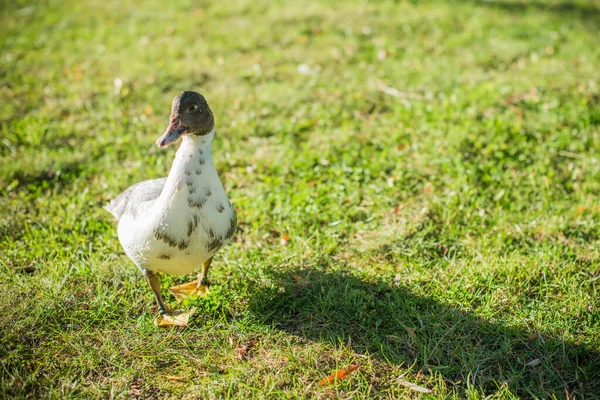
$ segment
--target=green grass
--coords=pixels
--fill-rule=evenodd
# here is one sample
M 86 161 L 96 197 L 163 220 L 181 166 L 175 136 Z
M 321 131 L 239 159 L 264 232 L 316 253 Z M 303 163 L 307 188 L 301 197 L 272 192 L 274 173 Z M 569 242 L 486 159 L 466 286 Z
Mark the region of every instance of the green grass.
M 269 398 L 600 398 L 600 45 L 600 3 L 596 1 L 549 1 L 275 2 L 124 2 L 2 1 L 0 44 L 0 397 Z M 239 215 L 240 227 L 233 242 L 214 261 L 212 294 L 184 305 L 199 308 L 189 329 L 159 331 L 152 323 L 156 311 L 148 285 L 118 245 L 115 223 L 101 206 L 134 182 L 166 175 L 176 148 L 158 149 L 153 142 L 167 125 L 172 96 L 185 88 L 203 92 L 215 113 L 219 131 L 214 146 L 215 161 Z M 334 386 L 318 386 L 320 379 L 353 363 L 362 368 Z M 237 360 L 236 347 L 253 343 L 248 358 Z M 430 395 L 411 391 L 402 380 L 430 389 Z M 190 279 L 164 276 L 164 288 Z

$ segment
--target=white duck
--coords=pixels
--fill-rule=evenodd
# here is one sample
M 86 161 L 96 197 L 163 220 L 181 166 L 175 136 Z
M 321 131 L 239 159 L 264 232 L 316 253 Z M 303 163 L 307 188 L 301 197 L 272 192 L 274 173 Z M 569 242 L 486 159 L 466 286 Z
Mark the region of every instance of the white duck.
M 162 272 L 178 275 L 191 274 L 201 263 L 202 267 L 194 289 L 207 285 L 207 274 L 214 254 L 233 237 L 237 223 L 236 214 L 221 183 L 212 159 L 212 141 L 215 135 L 214 117 L 205 98 L 201 94 L 191 91 L 183 91 L 173 99 L 170 122 L 165 132 L 155 143 L 162 149 L 182 136 L 182 143 L 178 150 L 167 178 L 143 181 L 128 188 L 105 207 L 118 221 L 118 236 L 125 252 L 147 278 L 156 298 L 161 316 L 170 316 L 178 314 L 165 306 L 160 291 L 160 283 L 156 274 Z

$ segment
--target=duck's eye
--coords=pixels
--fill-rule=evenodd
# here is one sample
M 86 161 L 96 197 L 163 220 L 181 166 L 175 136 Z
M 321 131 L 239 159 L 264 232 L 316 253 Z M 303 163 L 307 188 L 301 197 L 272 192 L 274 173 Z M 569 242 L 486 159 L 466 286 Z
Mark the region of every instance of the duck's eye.
M 195 104 L 191 106 L 188 109 L 189 112 L 193 112 L 197 110 L 198 108 L 199 107 Z

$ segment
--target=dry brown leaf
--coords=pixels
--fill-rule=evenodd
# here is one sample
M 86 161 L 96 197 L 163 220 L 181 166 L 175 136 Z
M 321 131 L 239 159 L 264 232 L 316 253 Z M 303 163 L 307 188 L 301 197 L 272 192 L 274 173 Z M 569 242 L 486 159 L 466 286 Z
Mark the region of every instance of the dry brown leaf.
M 194 308 L 190 310 L 183 312 L 179 311 L 175 311 L 170 315 L 158 315 L 154 321 L 154 325 L 158 327 L 172 327 L 174 326 L 187 327 L 188 322 L 190 317 L 195 313 L 196 309 Z
M 403 379 L 397 379 L 398 383 L 403 386 L 408 388 L 411 390 L 422 393 L 429 393 L 433 392 L 429 389 L 407 381 Z
M 415 330 L 409 327 L 405 327 L 406 330 L 413 339 L 417 339 L 417 334 L 416 336 Z
M 174 295 L 178 300 L 181 299 L 197 295 L 201 297 L 205 297 L 209 292 L 208 286 L 202 286 L 198 287 L 197 281 L 193 281 L 187 283 L 169 288 L 169 289 Z
M 257 342 L 253 341 L 252 341 L 247 344 L 238 346 L 236 349 L 236 358 L 241 361 L 245 359 L 247 357 L 248 353 L 255 344 Z
M 393 214 L 398 215 L 399 215 L 404 207 L 403 205 L 399 205 L 393 210 Z
M 441 245 L 440 247 L 442 251 L 443 257 L 446 257 L 449 251 L 448 247 L 444 245 Z
M 305 286 L 309 285 L 310 282 L 308 280 L 301 276 L 297 274 L 292 274 L 292 276 L 296 283 L 300 286 Z
M 184 377 L 183 377 L 168 375 L 164 375 L 164 378 L 168 380 L 180 382 L 185 382 L 186 384 L 190 380 Z
M 361 367 L 357 365 L 353 365 L 339 370 L 325 378 L 318 383 L 322 386 L 332 384 L 340 380 L 347 378 L 351 372 L 358 370 Z
M 529 342 L 530 342 L 536 339 L 538 335 L 538 332 L 536 331 L 534 332 L 526 338 L 525 337 L 524 341 Z

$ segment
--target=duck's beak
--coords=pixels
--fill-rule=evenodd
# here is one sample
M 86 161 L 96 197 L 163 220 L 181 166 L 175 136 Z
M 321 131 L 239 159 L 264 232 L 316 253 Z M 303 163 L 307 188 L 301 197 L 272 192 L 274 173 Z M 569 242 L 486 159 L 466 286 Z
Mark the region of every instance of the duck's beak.
M 163 148 L 176 141 L 181 135 L 185 133 L 187 129 L 181 122 L 179 118 L 176 118 L 171 120 L 165 132 L 156 142 L 158 147 Z

